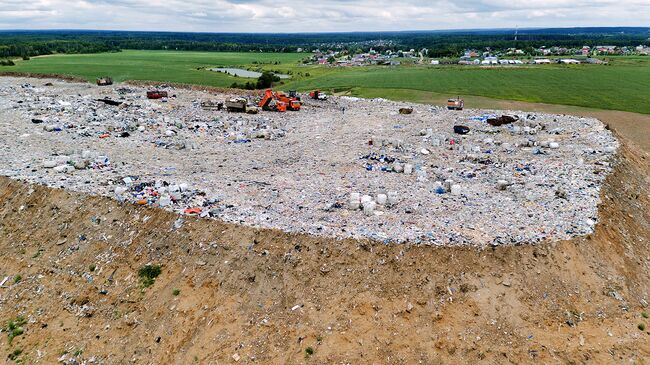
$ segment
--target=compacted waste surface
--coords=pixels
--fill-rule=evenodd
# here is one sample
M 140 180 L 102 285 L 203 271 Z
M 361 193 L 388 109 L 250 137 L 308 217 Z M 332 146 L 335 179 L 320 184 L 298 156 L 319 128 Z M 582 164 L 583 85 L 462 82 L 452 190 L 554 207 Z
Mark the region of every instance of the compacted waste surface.
M 533 243 L 545 239 L 564 239 L 592 232 L 597 219 L 600 186 L 611 169 L 610 163 L 619 143 L 599 120 L 565 115 L 470 109 L 455 111 L 424 105 L 340 97 L 317 101 L 304 97 L 301 111 L 281 113 L 263 110 L 257 114 L 232 113 L 207 107 L 206 101 L 223 102 L 229 95 L 166 87 L 168 98 L 148 100 L 146 88 L 127 85 L 100 87 L 88 84 L 23 78 L 3 77 L 0 81 L 0 174 L 13 178 L 173 210 L 180 213 L 244 224 L 335 237 L 369 238 L 389 242 L 409 242 L 442 245 L 486 245 Z

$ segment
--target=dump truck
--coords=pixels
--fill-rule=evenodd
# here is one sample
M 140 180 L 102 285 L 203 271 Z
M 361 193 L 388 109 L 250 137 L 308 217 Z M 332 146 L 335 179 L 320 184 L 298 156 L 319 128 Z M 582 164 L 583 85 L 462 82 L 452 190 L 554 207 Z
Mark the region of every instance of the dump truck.
M 294 91 L 287 95 L 283 92 L 279 91 L 274 93 L 275 98 L 280 101 L 286 103 L 287 107 L 287 109 L 294 111 L 299 111 L 301 107 L 302 103 L 297 96 L 296 92 Z
M 447 109 L 450 110 L 463 110 L 464 106 L 464 100 L 459 97 L 458 98 L 452 99 L 448 99 L 447 105 Z
M 241 97 L 237 97 L 235 98 L 227 99 L 225 102 L 226 110 L 230 112 L 246 112 L 247 110 L 247 106 L 248 102 L 246 98 Z
M 112 78 L 108 77 L 101 77 L 96 79 L 96 84 L 99 86 L 106 86 L 114 84 Z
M 326 94 L 320 90 L 314 90 L 309 93 L 310 98 L 316 100 L 327 100 L 327 94 Z

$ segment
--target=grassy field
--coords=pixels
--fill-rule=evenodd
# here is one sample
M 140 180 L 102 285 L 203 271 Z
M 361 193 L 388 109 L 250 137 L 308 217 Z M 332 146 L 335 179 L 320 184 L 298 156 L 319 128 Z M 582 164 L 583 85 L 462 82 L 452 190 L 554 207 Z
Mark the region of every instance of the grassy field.
M 461 95 L 474 95 L 500 99 L 570 105 L 607 109 L 630 111 L 650 114 L 650 61 L 642 66 L 612 65 L 546 66 L 481 68 L 473 67 L 406 67 L 389 69 L 381 68 L 353 69 L 347 72 L 337 72 L 295 82 L 291 85 L 299 89 L 322 88 L 339 90 L 352 89 L 352 95 L 368 97 L 383 97 L 399 100 L 414 100 L 412 91 L 422 91 L 440 93 L 450 96 Z
M 34 58 L 28 61 L 16 60 L 17 66 L 0 68 L 0 71 L 11 71 L 37 73 L 52 73 L 79 76 L 93 82 L 99 76 L 111 76 L 115 81 L 136 80 L 146 80 L 183 83 L 228 87 L 234 82 L 245 82 L 251 79 L 233 77 L 204 69 L 206 67 L 231 66 L 245 65 L 249 67 L 258 68 L 263 66 L 252 64 L 255 62 L 277 67 L 287 64 L 295 65 L 304 55 L 285 53 L 250 53 L 147 51 L 125 51 L 117 53 L 87 54 L 79 55 L 57 55 Z
M 80 55 L 60 55 L 34 58 L 28 61 L 17 61 L 17 66 L 0 68 L 0 71 L 65 74 L 79 76 L 92 81 L 97 77 L 107 75 L 118 81 L 129 80 L 147 80 L 196 84 L 226 87 L 235 82 L 242 83 L 251 80 L 208 71 L 205 67 L 234 66 L 257 70 L 265 69 L 292 74 L 293 78 L 280 87 L 307 90 L 317 88 L 367 97 L 383 97 L 397 100 L 424 101 L 458 95 L 465 96 L 472 95 L 499 99 L 569 105 L 602 109 L 619 110 L 650 114 L 650 57 L 637 57 L 613 58 L 609 65 L 561 65 L 506 67 L 420 66 L 333 68 L 299 64 L 304 54 L 230 53 L 155 51 L 124 51 L 119 53 Z M 433 93 L 431 99 L 422 93 Z

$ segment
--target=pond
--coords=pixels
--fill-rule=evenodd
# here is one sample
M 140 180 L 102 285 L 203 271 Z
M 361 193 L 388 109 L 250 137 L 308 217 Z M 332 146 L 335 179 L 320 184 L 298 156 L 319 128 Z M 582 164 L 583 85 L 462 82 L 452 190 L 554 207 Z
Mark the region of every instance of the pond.
M 210 71 L 227 73 L 232 76 L 250 78 L 259 78 L 263 73 L 236 68 L 211 68 Z M 278 74 L 274 74 L 282 79 L 289 79 L 291 75 Z

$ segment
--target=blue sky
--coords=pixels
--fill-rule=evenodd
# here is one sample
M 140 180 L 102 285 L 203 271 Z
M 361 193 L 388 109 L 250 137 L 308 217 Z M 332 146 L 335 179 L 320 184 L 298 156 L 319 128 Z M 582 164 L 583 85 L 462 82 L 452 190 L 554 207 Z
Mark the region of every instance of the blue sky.
M 248 0 L 82 0 L 0 0 L 0 29 L 91 29 L 232 32 L 291 32 L 425 30 L 483 28 L 603 26 L 650 26 L 650 0 L 571 0 L 535 0 L 521 1 L 509 0 L 429 1 L 409 0 L 405 1 L 371 0 L 294 1 Z

